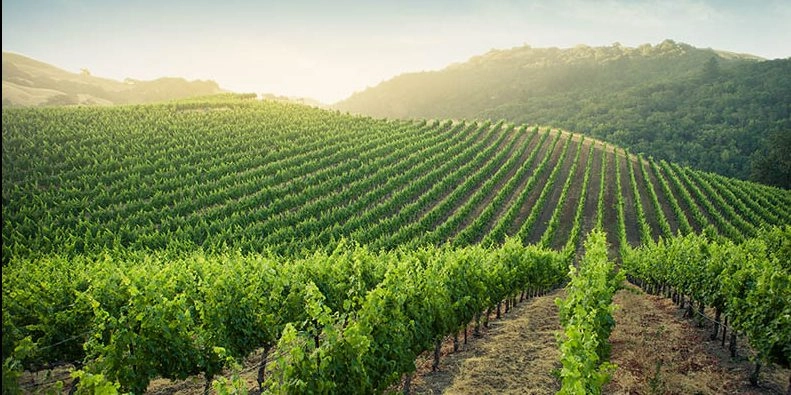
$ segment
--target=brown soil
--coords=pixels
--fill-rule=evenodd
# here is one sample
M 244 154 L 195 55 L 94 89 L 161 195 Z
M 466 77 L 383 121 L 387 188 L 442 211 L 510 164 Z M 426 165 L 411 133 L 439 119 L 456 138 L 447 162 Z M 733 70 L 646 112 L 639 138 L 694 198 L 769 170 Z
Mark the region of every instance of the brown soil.
M 574 223 L 574 219 L 579 201 L 584 193 L 586 201 L 591 194 L 587 191 L 582 191 L 583 182 L 585 171 L 589 156 L 591 156 L 590 150 L 591 140 L 586 140 L 583 145 L 578 164 L 574 174 L 569 176 L 572 180 L 567 193 L 565 202 L 560 202 L 564 205 L 561 211 L 559 224 L 551 241 L 550 248 L 557 249 L 562 249 L 569 238 Z M 590 173 L 587 189 L 592 187 L 590 178 L 594 176 L 593 172 Z
M 488 195 L 482 199 L 480 203 L 470 212 L 455 231 L 451 234 L 451 238 L 455 237 L 456 235 L 475 221 L 492 201 L 500 192 L 503 187 L 518 171 L 521 166 L 529 156 L 538 140 L 540 134 L 523 132 L 519 137 L 519 141 L 515 144 L 514 149 L 521 149 L 517 162 L 501 177 Z M 529 136 L 531 140 L 525 143 L 525 139 Z
M 418 394 L 482 394 L 555 394 L 560 388 L 560 383 L 552 372 L 560 367 L 556 335 L 560 328 L 558 317 L 558 310 L 554 302 L 555 298 L 565 296 L 563 289 L 552 292 L 545 296 L 534 298 L 518 305 L 502 320 L 490 322 L 490 328 L 484 336 L 469 343 L 464 350 L 442 357 L 439 372 L 432 372 L 425 366 L 420 366 L 412 382 L 413 393 Z M 431 361 L 426 361 L 429 367 Z
M 552 189 L 549 193 L 545 202 L 537 219 L 529 231 L 529 235 L 526 240 L 528 244 L 533 244 L 538 243 L 548 227 L 548 223 L 557 205 L 563 203 L 569 204 L 566 202 L 560 202 L 558 201 L 564 185 L 569 175 L 570 170 L 573 164 L 577 149 L 579 146 L 579 142 L 572 139 L 572 143 L 570 144 L 560 170 L 557 174 Z M 570 220 L 568 216 L 561 219 Z M 581 158 L 584 154 L 580 152 Z
M 607 161 L 606 168 L 605 181 L 604 201 L 602 227 L 608 230 L 607 235 L 608 243 L 610 247 L 609 256 L 619 256 L 620 241 L 617 234 L 618 225 L 617 210 L 615 167 L 615 153 L 608 152 L 603 159 Z
M 619 306 L 614 314 L 616 325 L 610 337 L 612 348 L 611 361 L 619 366 L 603 392 L 613 394 L 782 394 L 789 372 L 775 367 L 764 368 L 761 387 L 750 386 L 748 379 L 752 366 L 746 358 L 731 359 L 727 351 L 720 346 L 718 341 L 709 341 L 709 329 L 699 328 L 693 320 L 682 318 L 683 310 L 678 309 L 670 299 L 646 294 L 630 283 L 616 294 L 614 302 Z M 739 355 L 747 355 L 748 351 L 741 349 Z
M 520 208 L 516 218 L 506 233 L 510 235 L 516 234 L 529 215 L 533 206 L 538 199 L 552 171 L 552 167 L 556 164 L 562 152 L 565 141 L 562 136 L 556 144 L 548 162 L 542 173 L 536 181 L 533 187 L 524 203 Z M 549 147 L 551 147 L 552 141 L 555 137 L 550 134 L 545 143 Z
M 629 167 L 630 163 L 626 160 L 624 156 L 619 157 L 620 170 L 621 188 L 624 204 L 624 219 L 626 230 L 627 241 L 630 245 L 635 246 L 641 244 L 640 229 L 637 219 L 635 202 L 635 198 L 632 187 L 629 174 Z M 610 229 L 618 229 L 617 228 L 608 228 Z

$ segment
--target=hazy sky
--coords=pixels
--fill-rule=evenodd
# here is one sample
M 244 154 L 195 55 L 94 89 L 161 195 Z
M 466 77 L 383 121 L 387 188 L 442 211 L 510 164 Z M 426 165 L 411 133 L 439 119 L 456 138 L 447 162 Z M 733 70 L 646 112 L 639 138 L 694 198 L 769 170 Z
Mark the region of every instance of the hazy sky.
M 329 104 L 403 72 L 439 69 L 493 49 L 502 49 L 528 44 L 534 47 L 571 47 L 578 44 L 609 45 L 617 41 L 627 46 L 656 44 L 667 38 L 697 46 L 749 53 L 768 58 L 791 57 L 791 0 L 717 1 L 535 0 L 347 1 L 157 0 L 2 0 L 2 48 L 75 72 L 85 67 L 95 75 L 119 80 L 124 78 L 151 79 L 167 76 L 215 80 L 225 89 L 241 92 L 272 93 L 316 98 Z

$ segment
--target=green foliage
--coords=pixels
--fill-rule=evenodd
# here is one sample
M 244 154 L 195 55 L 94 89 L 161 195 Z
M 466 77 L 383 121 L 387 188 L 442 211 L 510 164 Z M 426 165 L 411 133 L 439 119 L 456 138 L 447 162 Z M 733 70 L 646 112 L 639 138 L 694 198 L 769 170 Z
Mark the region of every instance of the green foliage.
M 478 247 L 450 248 L 426 248 L 415 251 L 401 251 L 399 260 L 388 264 L 384 279 L 369 292 L 355 313 L 341 313 L 327 308 L 321 295 L 310 284 L 308 293 L 314 295 L 306 302 L 312 317 L 302 326 L 287 324 L 278 344 L 280 355 L 269 381 L 269 390 L 275 393 L 311 392 L 326 393 L 341 388 L 352 393 L 382 393 L 404 374 L 414 372 L 416 356 L 434 346 L 435 342 L 458 331 L 472 321 L 482 311 L 526 288 L 545 289 L 562 280 L 562 268 L 569 259 L 564 255 L 521 245 L 517 240 L 509 239 L 502 247 L 490 249 Z
M 3 358 L 2 375 L 2 390 L 3 394 L 19 394 L 23 393 L 19 386 L 18 381 L 23 369 L 23 360 L 36 348 L 29 335 L 14 345 L 13 352 Z M 6 352 L 5 344 L 2 351 Z M 4 325 L 6 319 L 4 310 Z M 6 340 L 4 328 L 4 341 Z
M 560 373 L 562 384 L 559 394 L 600 394 L 616 366 L 608 362 L 610 349 L 608 339 L 615 324 L 612 314 L 614 307 L 612 300 L 614 293 L 619 289 L 624 277 L 623 272 L 615 273 L 615 266 L 607 257 L 606 233 L 594 229 L 587 237 L 585 244 L 585 254 L 578 268 L 571 266 L 569 273 L 570 281 L 566 288 L 567 294 L 566 298 L 557 300 L 563 333 L 560 343 L 562 369 Z
M 225 350 L 220 348 L 216 349 L 216 353 L 221 356 L 225 355 L 225 362 L 226 366 L 231 372 L 231 379 L 222 376 L 212 381 L 211 385 L 212 387 L 218 395 L 246 395 L 249 393 L 247 387 L 246 381 L 240 376 L 240 372 L 243 366 L 232 357 L 225 354 Z
M 527 240 L 550 194 L 550 192 L 554 190 L 554 185 L 570 146 L 573 135 L 569 134 L 563 147 L 559 158 L 555 163 L 553 168 L 546 182 L 543 186 L 537 201 L 533 206 L 528 217 L 519 229 L 517 236 L 523 240 Z M 578 158 L 578 154 L 574 156 Z
M 787 104 L 791 93 L 791 59 L 760 61 L 755 58 L 696 48 L 667 40 L 657 45 L 594 47 L 581 46 L 567 49 L 522 47 L 488 53 L 440 71 L 404 74 L 357 94 L 335 105 L 337 109 L 381 117 L 419 118 L 505 119 L 515 123 L 535 122 L 581 133 L 662 159 L 732 177 L 755 180 L 789 188 L 788 150 L 775 146 L 782 140 L 781 147 L 788 147 L 790 121 Z
M 166 251 L 174 256 L 198 250 L 220 253 L 238 250 L 243 253 L 271 251 L 284 256 L 305 256 L 315 251 L 329 252 L 344 238 L 378 249 L 450 243 L 459 247 L 482 241 L 486 245 L 502 243 L 506 236 L 519 235 L 529 243 L 539 239 L 558 247 L 568 240 L 564 225 L 567 204 L 562 200 L 547 224 L 541 220 L 557 189 L 572 189 L 574 178 L 555 183 L 572 158 L 570 134 L 513 126 L 504 122 L 391 121 L 349 116 L 287 103 L 221 97 L 136 107 L 3 109 L 3 264 L 14 258 L 57 255 L 70 257 L 102 255 L 105 251 Z M 663 167 L 667 179 L 676 189 L 663 195 L 671 201 L 678 195 L 682 205 L 675 215 L 691 215 L 701 230 L 708 224 L 706 215 L 732 205 L 715 224 L 726 237 L 752 232 L 749 223 L 760 221 L 781 225 L 790 218 L 788 191 L 719 179 L 678 170 L 678 179 Z M 69 306 L 73 291 L 54 287 L 52 294 Z M 70 319 L 78 314 L 65 313 L 50 319 Z M 609 185 L 607 199 L 617 192 Z M 78 327 L 61 333 L 79 333 Z M 87 321 L 75 319 L 75 327 Z M 81 350 L 62 350 L 73 355 Z
M 508 236 L 513 236 L 517 232 L 509 233 L 509 227 L 511 227 L 517 216 L 521 207 L 522 207 L 544 171 L 549 167 L 552 154 L 561 137 L 561 133 L 555 133 L 555 136 L 550 145 L 542 160 L 529 178 L 512 205 L 508 209 L 497 221 L 489 233 L 485 237 L 483 243 L 487 245 L 502 242 Z M 550 133 L 546 131 L 542 140 L 542 143 Z
M 403 374 L 414 371 L 415 356 L 474 320 L 481 311 L 525 289 L 546 289 L 560 283 L 569 255 L 527 246 L 512 238 L 499 247 L 430 248 L 373 253 L 368 248 L 341 244 L 333 251 L 294 260 L 257 255 L 192 253 L 183 255 L 127 252 L 124 257 L 81 258 L 67 265 L 58 257 L 14 261 L 4 268 L 4 278 L 26 278 L 44 284 L 35 274 L 60 279 L 59 287 L 74 289 L 73 306 L 86 306 L 67 311 L 84 321 L 78 332 L 62 344 L 52 343 L 48 334 L 71 328 L 67 324 L 12 307 L 37 294 L 23 292 L 26 283 L 4 283 L 4 340 L 18 349 L 4 360 L 5 385 L 11 388 L 20 369 L 60 355 L 76 346 L 84 352 L 69 355 L 70 361 L 85 363 L 78 373 L 81 391 L 103 391 L 144 392 L 154 377 L 181 379 L 200 373 L 209 382 L 224 369 L 233 367 L 257 349 L 275 347 L 276 361 L 266 384 L 271 392 L 305 392 L 326 393 L 342 388 L 364 393 L 382 392 Z M 240 383 L 219 378 L 215 384 L 221 391 L 241 391 Z M 36 303 L 43 312 L 58 308 L 60 300 L 42 298 Z
M 307 319 L 302 325 L 304 329 L 298 332 L 292 324 L 286 324 L 277 346 L 284 354 L 278 360 L 274 374 L 269 377 L 268 390 L 274 393 L 315 393 L 319 394 L 336 393 L 341 389 L 356 389 L 360 392 L 370 392 L 371 388 L 362 364 L 362 357 L 369 348 L 369 341 L 365 328 L 358 325 L 343 325 L 349 318 L 332 312 L 324 303 L 324 296 L 313 283 L 308 283 L 306 287 L 305 309 L 307 313 Z
M 561 193 L 558 199 L 558 203 L 553 210 L 552 215 L 547 224 L 547 228 L 539 240 L 538 244 L 546 248 L 550 247 L 551 241 L 559 224 L 562 210 L 568 199 L 567 198 L 568 192 L 574 180 L 575 182 L 575 175 L 583 145 L 584 137 L 583 137 L 578 144 L 571 167 L 561 190 Z M 584 199 L 580 199 L 578 206 L 584 204 Z M 575 218 L 579 216 L 576 214 Z
M 608 162 L 606 156 L 607 149 L 607 145 L 605 143 L 602 153 L 602 163 L 599 178 L 600 176 L 599 187 L 599 193 L 597 202 L 596 219 L 596 225 L 594 229 L 603 230 L 605 203 L 604 197 L 608 186 L 605 181 L 607 173 L 607 164 Z
M 75 371 L 70 375 L 75 381 L 79 380 L 75 394 L 115 395 L 120 393 L 120 383 L 110 381 L 102 374 L 92 373 L 89 371 L 84 369 Z
M 679 204 L 678 199 L 674 196 L 670 186 L 664 175 L 655 161 L 651 158 L 649 158 L 650 165 L 654 175 L 658 180 L 663 192 L 663 196 L 665 196 L 673 211 L 679 223 L 678 231 L 682 234 L 687 234 L 693 232 L 693 228 L 690 224 L 686 214 Z M 665 237 L 671 236 L 666 234 L 665 233 Z M 657 195 L 654 192 L 652 196 Z
M 591 144 L 582 184 L 583 199 L 568 202 L 583 148 L 567 133 L 497 122 L 391 121 L 348 116 L 291 104 L 221 97 L 139 107 L 3 109 L 3 342 L 4 384 L 10 389 L 18 372 L 58 362 L 83 366 L 86 391 L 102 388 L 139 393 L 156 377 L 179 379 L 201 373 L 209 384 L 219 373 L 261 349 L 282 359 L 268 367 L 272 391 L 355 389 L 359 392 L 382 392 L 414 368 L 415 357 L 480 317 L 481 313 L 525 290 L 545 290 L 563 282 L 581 233 L 593 223 L 583 214 L 595 150 Z M 722 234 L 738 240 L 763 223 L 785 224 L 791 216 L 791 195 L 786 191 L 651 162 L 667 196 L 680 196 L 673 211 L 694 217 L 710 237 Z M 620 171 L 622 156 L 615 155 L 617 185 L 603 185 L 596 205 L 600 228 L 606 210 L 618 209 L 618 238 L 626 249 L 624 209 Z M 545 246 L 566 246 L 560 253 L 524 245 L 527 237 L 538 237 L 543 225 Z M 242 390 L 233 379 L 217 379 L 218 391 Z M 599 183 L 605 183 L 610 152 L 599 151 L 604 159 Z M 767 269 L 761 283 L 783 285 Z M 561 188 L 555 185 L 561 169 L 571 169 Z M 631 171 L 632 195 L 643 193 Z M 13 351 L 28 342 L 32 346 L 22 354 Z M 782 236 L 775 236 L 771 245 L 782 246 Z M 699 297 L 707 298 L 716 290 L 705 290 Z M 607 198 L 619 205 L 605 208 Z
M 619 246 L 622 256 L 624 250 L 628 245 L 626 230 L 624 206 L 625 206 L 623 188 L 621 180 L 621 170 L 620 161 L 621 155 L 620 157 L 615 149 L 613 152 L 615 167 L 616 201 L 617 236 Z
M 791 150 L 791 133 L 788 132 L 791 125 L 786 124 L 784 127 L 780 128 L 769 135 L 765 142 L 763 147 L 752 154 L 751 180 L 788 189 L 791 189 L 791 158 L 788 154 Z
M 652 243 L 653 239 L 650 226 L 649 226 L 640 196 L 640 191 L 635 177 L 634 164 L 628 152 L 625 153 L 626 164 L 628 171 L 637 220 L 640 233 L 640 239 L 642 244 Z M 639 158 L 638 160 L 638 166 L 640 165 Z
M 791 306 L 788 302 L 791 298 L 791 240 L 791 226 L 773 227 L 759 231 L 756 237 L 748 239 L 739 244 L 728 241 L 709 240 L 706 236 L 690 235 L 663 240 L 655 245 L 641 247 L 628 253 L 624 258 L 624 268 L 633 276 L 640 279 L 649 285 L 664 285 L 671 286 L 683 294 L 721 310 L 729 318 L 729 322 L 735 330 L 745 334 L 760 360 L 788 366 L 791 361 Z
M 564 250 L 569 251 L 575 251 L 581 239 L 583 214 L 584 207 L 586 203 L 587 197 L 586 192 L 588 188 L 591 173 L 594 154 L 595 144 L 591 143 L 590 146 L 584 172 L 581 190 L 581 195 L 578 201 L 574 217 L 574 221 L 570 235 L 564 247 Z M 569 179 L 573 178 L 570 174 Z M 600 191 L 599 196 L 603 193 Z

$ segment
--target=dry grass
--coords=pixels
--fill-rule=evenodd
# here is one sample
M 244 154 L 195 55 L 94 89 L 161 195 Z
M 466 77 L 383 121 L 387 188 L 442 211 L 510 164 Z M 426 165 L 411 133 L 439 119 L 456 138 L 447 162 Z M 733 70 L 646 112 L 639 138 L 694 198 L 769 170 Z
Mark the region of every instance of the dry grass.
M 645 294 L 633 285 L 629 285 L 615 295 L 615 303 L 619 306 L 615 313 L 616 325 L 610 337 L 612 348 L 611 361 L 619 365 L 611 381 L 605 388 L 605 394 L 784 394 L 789 378 L 789 370 L 773 366 L 762 369 L 761 387 L 752 387 L 747 380 L 753 366 L 746 357 L 751 352 L 743 341 L 739 341 L 739 358 L 731 359 L 727 351 L 716 342 L 707 341 L 710 329 L 697 327 L 693 320 L 682 318 L 683 313 L 669 299 Z M 432 353 L 427 352 L 416 360 L 418 370 L 411 381 L 414 394 L 555 394 L 561 385 L 552 372 L 560 367 L 556 335 L 560 328 L 555 298 L 564 296 L 564 290 L 557 290 L 548 295 L 520 303 L 501 320 L 492 320 L 481 338 L 472 338 L 470 327 L 469 343 L 456 353 L 452 353 L 452 340 L 448 339 L 442 346 L 442 357 L 439 371 L 431 373 Z M 202 377 L 193 377 L 185 381 L 175 382 L 163 379 L 154 380 L 148 388 L 149 394 L 202 394 L 205 382 Z M 22 380 L 24 386 L 39 394 L 46 386 L 34 385 L 64 379 L 66 391 L 70 385 L 67 366 L 48 372 L 26 373 Z M 257 393 L 255 365 L 261 358 L 260 353 L 247 360 L 242 374 L 253 394 Z M 401 391 L 396 386 L 392 391 Z
M 429 372 L 417 375 L 413 381 L 414 394 L 555 394 L 560 388 L 558 379 L 553 375 L 553 370 L 560 367 L 556 336 L 560 328 L 557 308 L 553 299 L 563 296 L 563 290 L 558 290 L 546 296 L 540 297 L 521 303 L 502 320 L 491 322 L 489 331 L 483 338 L 477 339 L 463 351 L 442 358 L 439 372 Z
M 769 368 L 763 376 L 765 384 L 757 388 L 749 385 L 748 377 L 752 365 L 744 358 L 731 360 L 726 350 L 721 349 L 718 342 L 708 342 L 708 329 L 698 328 L 694 321 L 682 318 L 683 313 L 668 299 L 646 294 L 631 284 L 615 295 L 615 302 L 619 307 L 614 314 L 616 325 L 610 337 L 612 348 L 611 361 L 619 366 L 612 379 L 605 389 L 605 393 L 616 394 L 783 394 L 782 377 L 788 378 L 788 372 L 777 372 L 777 368 Z M 741 355 L 746 355 L 747 351 L 742 349 Z

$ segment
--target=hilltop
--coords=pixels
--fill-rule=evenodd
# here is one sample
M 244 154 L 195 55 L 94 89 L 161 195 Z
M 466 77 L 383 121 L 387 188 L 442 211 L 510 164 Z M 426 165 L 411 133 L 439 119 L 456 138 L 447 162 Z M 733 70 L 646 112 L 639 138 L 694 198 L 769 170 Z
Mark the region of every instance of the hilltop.
M 70 105 L 79 104 L 91 105 L 136 104 L 214 94 L 222 91 L 215 81 L 188 81 L 182 78 L 161 78 L 149 81 L 129 79 L 120 81 L 94 76 L 87 70 L 77 73 L 69 72 L 48 64 L 15 53 L 2 52 L 2 107 L 14 106 Z
M 765 60 L 754 56 L 700 48 L 668 40 L 656 45 L 645 44 L 632 49 L 616 43 L 610 47 L 536 48 L 528 46 L 492 51 L 438 71 L 403 74 L 354 95 L 334 105 L 339 110 L 380 117 L 421 118 L 505 119 L 516 123 L 533 122 L 568 129 L 662 159 L 723 175 L 791 187 L 791 164 L 783 153 L 791 148 L 787 137 L 791 124 L 791 78 L 791 59 Z

